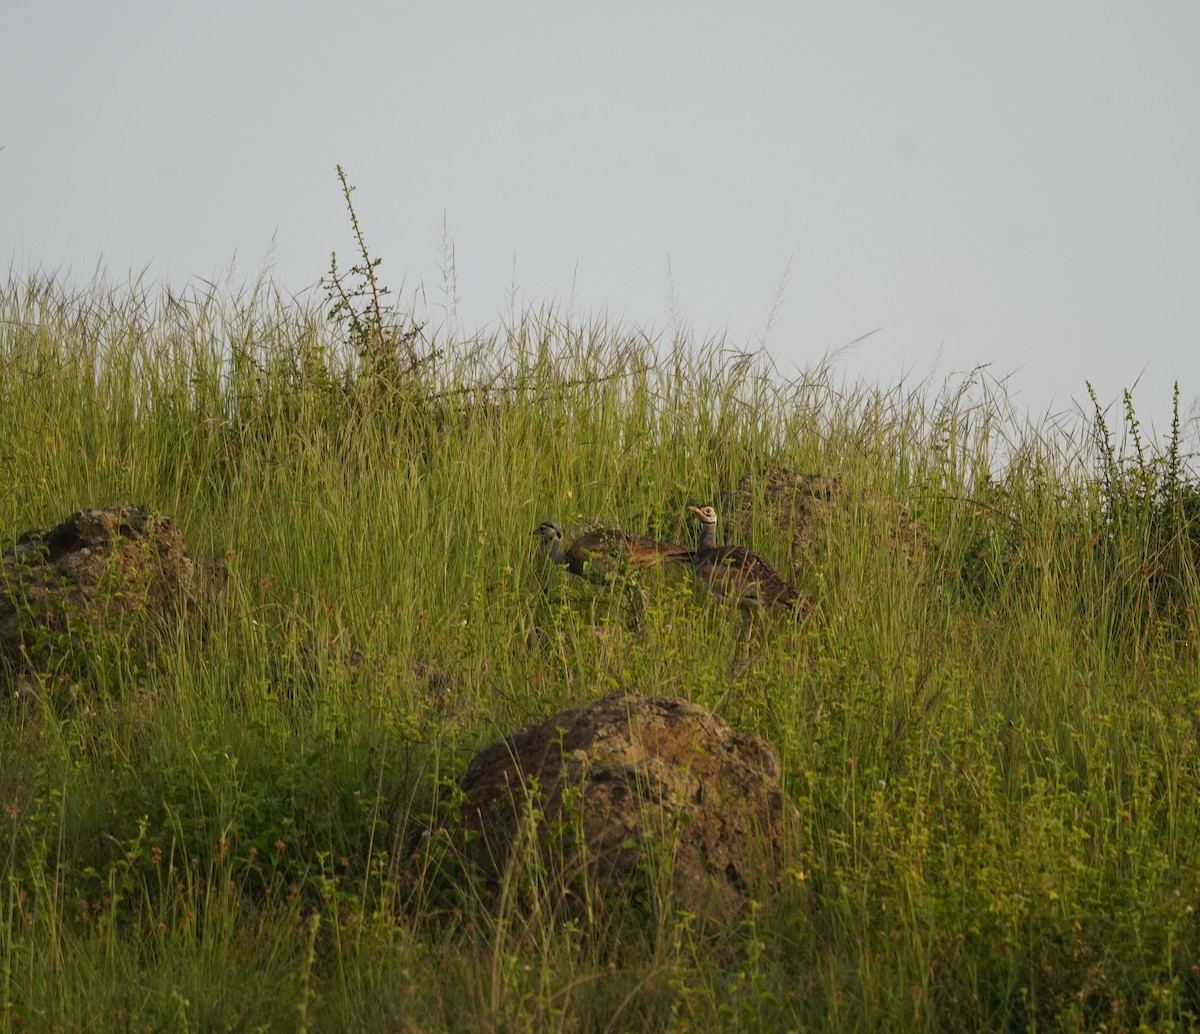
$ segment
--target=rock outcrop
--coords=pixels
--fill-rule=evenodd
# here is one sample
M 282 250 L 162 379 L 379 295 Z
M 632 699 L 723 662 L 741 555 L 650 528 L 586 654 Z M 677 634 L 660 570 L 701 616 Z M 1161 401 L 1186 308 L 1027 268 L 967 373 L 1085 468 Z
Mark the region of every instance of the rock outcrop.
M 553 898 L 551 905 L 571 913 L 581 902 L 585 886 L 637 902 L 652 886 L 668 894 L 673 906 L 722 923 L 734 921 L 748 899 L 769 896 L 781 870 L 795 810 L 781 790 L 779 761 L 773 748 L 758 736 L 738 733 L 720 718 L 684 700 L 616 695 L 561 713 L 538 726 L 526 727 L 485 749 L 471 761 L 459 783 L 465 796 L 460 821 L 470 831 L 469 852 L 492 886 L 518 884 L 535 869 L 544 877 L 543 892 Z
M 772 462 L 762 473 L 744 475 L 729 508 L 731 541 L 748 541 L 755 521 L 765 521 L 772 537 L 779 541 L 791 541 L 794 564 L 798 567 L 815 559 L 836 543 L 850 538 L 854 528 L 870 528 L 894 550 L 911 559 L 923 557 L 928 547 L 928 538 L 920 524 L 912 520 L 903 502 L 880 493 L 853 490 L 839 478 L 797 473 Z
M 186 551 L 183 536 L 170 519 L 139 506 L 125 505 L 116 508 L 79 510 L 51 530 L 29 532 L 0 557 L 0 677 L 12 677 L 50 668 L 88 645 L 88 637 L 120 628 L 124 641 L 132 643 L 159 618 L 188 611 L 199 587 L 196 566 Z

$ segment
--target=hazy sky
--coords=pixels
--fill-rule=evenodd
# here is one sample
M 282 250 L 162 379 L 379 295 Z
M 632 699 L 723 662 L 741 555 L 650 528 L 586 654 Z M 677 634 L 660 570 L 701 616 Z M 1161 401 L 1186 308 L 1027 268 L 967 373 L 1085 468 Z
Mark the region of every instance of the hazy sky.
M 755 344 L 787 264 L 786 296 L 766 348 L 790 371 L 871 330 L 884 328 L 842 360 L 846 373 L 887 384 L 924 377 L 936 357 L 942 375 L 989 361 L 1035 415 L 1084 399 L 1087 378 L 1110 400 L 1141 376 L 1142 411 L 1164 421 L 1174 378 L 1193 412 L 1200 379 L 1200 2 L 1019 1 L 985 5 L 948 2 L 621 3 L 338 3 L 210 0 L 202 4 L 71 1 L 4 5 L 0 20 L 0 258 L 20 274 L 37 267 L 88 276 L 99 261 L 114 278 L 143 267 L 177 285 L 190 276 L 218 277 L 236 255 L 239 280 L 270 264 L 275 279 L 294 292 L 317 282 L 333 250 L 354 260 L 334 166 L 340 162 L 358 187 L 355 202 L 386 281 L 442 301 L 439 246 L 444 216 L 456 250 L 463 323 L 496 323 L 516 282 L 519 298 L 553 302 L 665 329 L 670 261 L 679 308 L 699 337 L 726 329 L 732 344 Z

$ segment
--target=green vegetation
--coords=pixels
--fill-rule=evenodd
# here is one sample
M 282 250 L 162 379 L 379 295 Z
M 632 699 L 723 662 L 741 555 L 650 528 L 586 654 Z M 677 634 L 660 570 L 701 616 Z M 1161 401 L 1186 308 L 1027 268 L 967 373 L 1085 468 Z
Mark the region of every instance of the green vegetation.
M 330 276 L 328 306 L 314 312 L 265 288 L 190 294 L 10 281 L 0 299 L 0 545 L 82 507 L 139 501 L 176 518 L 194 556 L 220 559 L 228 572 L 219 607 L 203 624 L 170 629 L 155 651 L 107 642 L 0 703 L 0 1030 L 638 1031 L 1191 1029 L 1200 1023 L 1199 495 L 1178 428 L 1161 448 L 1144 441 L 1130 399 L 1117 431 L 1102 416 L 1071 434 L 1020 424 L 995 386 L 973 377 L 943 390 L 845 388 L 824 365 L 786 383 L 763 360 L 540 311 L 520 313 L 491 340 L 462 340 L 385 306 L 361 236 L 362 264 Z M 804 826 L 782 895 L 731 931 L 706 931 L 661 903 L 649 918 L 615 911 L 594 929 L 496 906 L 448 875 L 449 845 L 437 826 L 471 752 L 517 726 L 615 690 L 688 697 L 777 745 Z M 541 565 L 530 533 L 542 519 L 604 521 L 691 542 L 686 504 L 716 502 L 771 460 L 904 501 L 931 544 L 909 560 L 877 522 L 853 520 L 798 576 L 817 612 L 805 625 L 762 614 L 747 645 L 737 619 L 683 578 L 647 575 L 639 589 L 589 585 Z M 747 544 L 788 571 L 792 545 L 758 533 Z

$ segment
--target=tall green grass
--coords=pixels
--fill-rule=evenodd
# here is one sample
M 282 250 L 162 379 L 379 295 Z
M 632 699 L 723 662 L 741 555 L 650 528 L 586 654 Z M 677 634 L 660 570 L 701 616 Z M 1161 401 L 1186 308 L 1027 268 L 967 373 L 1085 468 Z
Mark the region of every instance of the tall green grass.
M 114 642 L 79 667 L 24 684 L 0 711 L 0 1028 L 8 1030 L 869 1030 L 1190 1029 L 1200 1022 L 1200 681 L 1197 670 L 1197 491 L 1180 426 L 1162 447 L 1141 440 L 1131 399 L 1116 431 L 1102 414 L 1069 430 L 1025 425 L 986 376 L 886 390 L 843 384 L 827 363 L 787 381 L 761 357 L 679 339 L 669 344 L 607 321 L 573 322 L 551 308 L 518 314 L 489 339 L 445 336 L 407 312 L 384 324 L 347 294 L 357 325 L 280 295 L 269 285 L 188 292 L 11 278 L 0 296 L 0 543 L 85 507 L 139 501 L 176 518 L 194 555 L 225 564 L 226 587 L 202 626 L 180 625 L 151 655 Z M 452 875 L 454 846 L 439 826 L 453 806 L 453 781 L 473 751 L 515 727 L 613 691 L 684 695 L 777 744 L 803 826 L 783 892 L 731 930 L 711 930 L 662 902 L 651 917 L 614 910 L 590 929 L 497 908 Z M 739 478 L 773 463 L 843 479 L 858 498 L 895 497 L 922 524 L 929 546 L 908 560 L 885 523 L 853 507 L 837 536 L 796 571 L 818 610 L 806 625 L 760 617 L 749 631 L 683 576 L 599 589 L 544 568 L 529 534 L 542 519 L 602 521 L 688 541 L 687 503 L 731 504 Z M 797 558 L 761 524 L 745 543 L 787 570 Z

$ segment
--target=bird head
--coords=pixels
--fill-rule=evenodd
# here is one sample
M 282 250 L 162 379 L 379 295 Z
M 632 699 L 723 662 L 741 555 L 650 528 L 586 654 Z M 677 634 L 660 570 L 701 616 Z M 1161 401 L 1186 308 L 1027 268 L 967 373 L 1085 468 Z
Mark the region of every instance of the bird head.
M 689 506 L 689 510 L 697 514 L 703 524 L 710 524 L 715 525 L 717 522 L 717 515 L 715 509 L 711 506 L 695 507 L 697 506 Z
M 548 547 L 561 540 L 563 535 L 562 529 L 553 521 L 543 521 L 532 533 L 540 538 L 543 544 Z
M 560 564 L 565 562 L 563 543 L 563 530 L 553 521 L 542 521 L 532 534 L 537 536 L 544 553 L 553 563 Z

